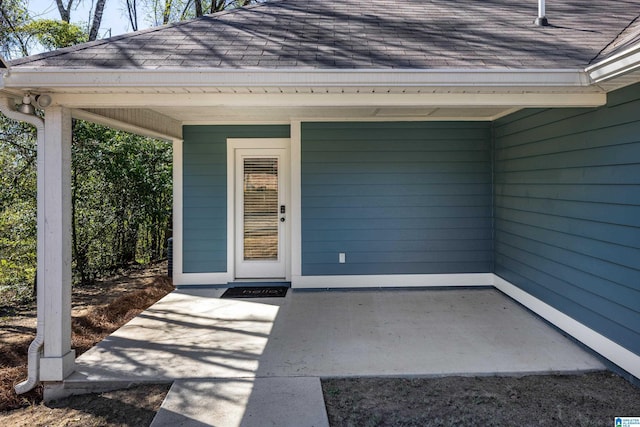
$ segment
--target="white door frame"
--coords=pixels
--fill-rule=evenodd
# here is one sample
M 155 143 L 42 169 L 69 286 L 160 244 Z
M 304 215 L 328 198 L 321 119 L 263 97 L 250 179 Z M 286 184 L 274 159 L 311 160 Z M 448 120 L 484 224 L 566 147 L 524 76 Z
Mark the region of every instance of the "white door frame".
M 286 154 L 280 167 L 285 184 L 285 190 L 283 196 L 287 208 L 283 240 L 284 250 L 283 254 L 285 266 L 285 281 L 291 281 L 291 220 L 293 212 L 291 205 L 290 147 L 291 143 L 289 138 L 228 138 L 227 143 L 227 271 L 232 280 L 236 280 L 236 253 L 238 236 L 236 229 L 237 218 L 236 207 L 236 156 L 237 150 L 257 149 L 286 149 Z

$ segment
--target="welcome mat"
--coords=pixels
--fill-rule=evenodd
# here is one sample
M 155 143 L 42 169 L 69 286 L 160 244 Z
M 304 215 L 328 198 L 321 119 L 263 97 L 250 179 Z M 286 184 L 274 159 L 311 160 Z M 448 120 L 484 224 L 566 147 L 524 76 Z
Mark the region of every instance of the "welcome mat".
M 258 287 L 236 287 L 227 289 L 220 298 L 282 298 L 286 296 L 288 287 L 282 286 L 271 286 L 267 287 L 262 286 Z

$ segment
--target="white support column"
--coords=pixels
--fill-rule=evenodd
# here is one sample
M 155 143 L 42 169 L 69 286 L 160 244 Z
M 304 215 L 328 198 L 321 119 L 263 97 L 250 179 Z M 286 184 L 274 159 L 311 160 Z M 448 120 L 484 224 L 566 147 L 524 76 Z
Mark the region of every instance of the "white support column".
M 40 362 L 40 381 L 61 381 L 74 371 L 75 351 L 71 349 L 71 286 L 72 282 L 71 269 L 71 150 L 72 124 L 70 110 L 60 107 L 51 107 L 46 109 L 44 146 L 38 149 L 38 209 L 37 213 L 38 235 L 38 280 L 43 281 L 44 297 L 44 355 Z

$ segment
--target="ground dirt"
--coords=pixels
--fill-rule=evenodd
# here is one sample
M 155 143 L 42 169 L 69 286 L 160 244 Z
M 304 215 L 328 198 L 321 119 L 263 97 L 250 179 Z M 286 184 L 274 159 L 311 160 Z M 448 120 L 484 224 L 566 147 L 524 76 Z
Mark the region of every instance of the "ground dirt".
M 13 386 L 27 377 L 26 363 L 28 346 L 35 336 L 36 316 L 34 304 L 9 304 L 0 297 L 0 426 L 144 426 L 149 424 L 167 392 L 168 386 L 153 385 L 107 393 L 72 397 L 60 402 L 43 404 L 41 387 L 20 397 L 14 393 Z M 146 267 L 131 268 L 114 277 L 99 281 L 90 285 L 74 286 L 72 300 L 72 346 L 78 355 L 86 351 L 155 302 L 175 288 L 166 276 L 166 262 Z
M 423 379 L 337 379 L 323 380 L 322 385 L 331 426 L 559 426 L 613 426 L 614 416 L 640 416 L 640 389 L 620 377 L 608 372 L 597 372 L 581 375 L 556 375 L 516 377 L 451 377 Z M 168 385 L 149 385 L 105 393 L 76 396 L 48 404 L 41 403 L 41 389 L 19 397 L 13 390 L 13 384 L 26 379 L 26 354 L 28 345 L 35 335 L 35 311 L 33 305 L 4 305 L 0 295 L 0 426 L 97 426 L 140 427 L 149 425 L 167 393 Z M 167 264 L 159 264 L 148 268 L 133 269 L 113 278 L 88 286 L 75 287 L 73 293 L 73 347 L 81 354 L 174 288 L 165 275 Z
M 640 389 L 620 377 L 609 372 L 597 372 L 581 375 L 542 375 L 519 377 L 451 377 L 420 379 L 342 379 L 323 380 L 322 386 L 331 426 L 500 426 L 614 426 L 614 416 L 640 416 Z

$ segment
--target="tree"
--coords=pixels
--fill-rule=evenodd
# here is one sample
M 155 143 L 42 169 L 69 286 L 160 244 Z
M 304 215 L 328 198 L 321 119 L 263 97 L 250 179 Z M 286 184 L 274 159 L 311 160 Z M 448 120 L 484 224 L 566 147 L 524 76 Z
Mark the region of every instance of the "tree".
M 138 19 L 137 4 L 137 0 L 126 0 L 127 15 L 133 31 L 138 31 Z
M 61 20 L 68 23 L 70 22 L 70 15 L 72 7 L 76 1 L 77 0 L 68 0 L 66 7 L 62 0 L 56 0 L 56 4 L 61 17 Z
M 74 265 L 79 281 L 85 283 L 90 282 L 96 277 L 113 269 L 141 261 L 146 262 L 159 259 L 164 255 L 164 248 L 170 227 L 172 200 L 172 189 L 171 144 L 137 136 L 86 122 L 76 120 L 74 127 L 72 177 L 72 240 Z
M 86 33 L 80 26 L 62 21 L 47 19 L 39 19 L 22 25 L 19 30 L 23 35 L 29 45 L 35 41 L 48 50 L 71 46 L 88 41 L 90 39 Z
M 90 25 L 87 25 L 88 29 L 88 40 L 93 41 L 97 39 L 102 20 L 106 0 L 97 0 L 92 11 L 93 16 L 90 20 Z M 71 12 L 73 9 L 82 0 L 67 0 L 66 4 L 61 0 L 56 0 L 56 4 L 62 21 L 71 24 Z
M 72 152 L 72 244 L 74 276 L 79 284 L 89 282 L 98 276 L 132 263 L 153 261 L 164 256 L 165 242 L 171 227 L 172 187 L 171 144 L 117 131 L 94 124 L 74 120 Z M 0 238 L 0 300 L 4 300 L 8 289 L 13 300 L 30 297 L 36 266 L 36 145 L 34 128 L 0 116 Z M 93 36 L 78 25 L 68 22 L 76 0 L 58 1 L 60 13 L 65 20 L 30 20 L 22 0 L 0 0 L 1 38 L 0 46 L 4 55 L 9 58 L 28 54 L 31 47 L 37 43 L 48 49 L 64 47 L 90 40 Z M 93 10 L 93 28 L 98 28 L 105 0 Z
M 179 0 L 151 0 L 147 8 L 150 16 L 152 16 L 152 25 L 164 25 L 173 22 L 181 21 L 201 16 L 205 13 L 213 13 L 262 2 L 263 0 Z M 134 28 L 138 28 L 138 5 L 137 0 L 126 0 L 126 7 L 128 14 L 129 20 Z
M 99 29 L 101 25 L 103 13 L 105 5 L 105 0 L 97 0 L 96 5 L 94 10 L 92 23 L 89 32 L 89 41 L 93 41 L 97 39 Z
M 0 177 L 0 289 L 4 288 L 14 299 L 21 300 L 31 297 L 32 284 L 35 276 L 36 252 L 36 197 L 35 193 L 36 183 L 35 163 L 36 157 L 35 130 L 30 126 L 10 120 L 0 115 L 0 169 L 2 173 Z
M 25 5 L 22 0 L 0 0 L 0 55 L 8 59 L 28 55 L 28 47 L 23 35 L 18 29 L 28 21 L 29 17 Z

